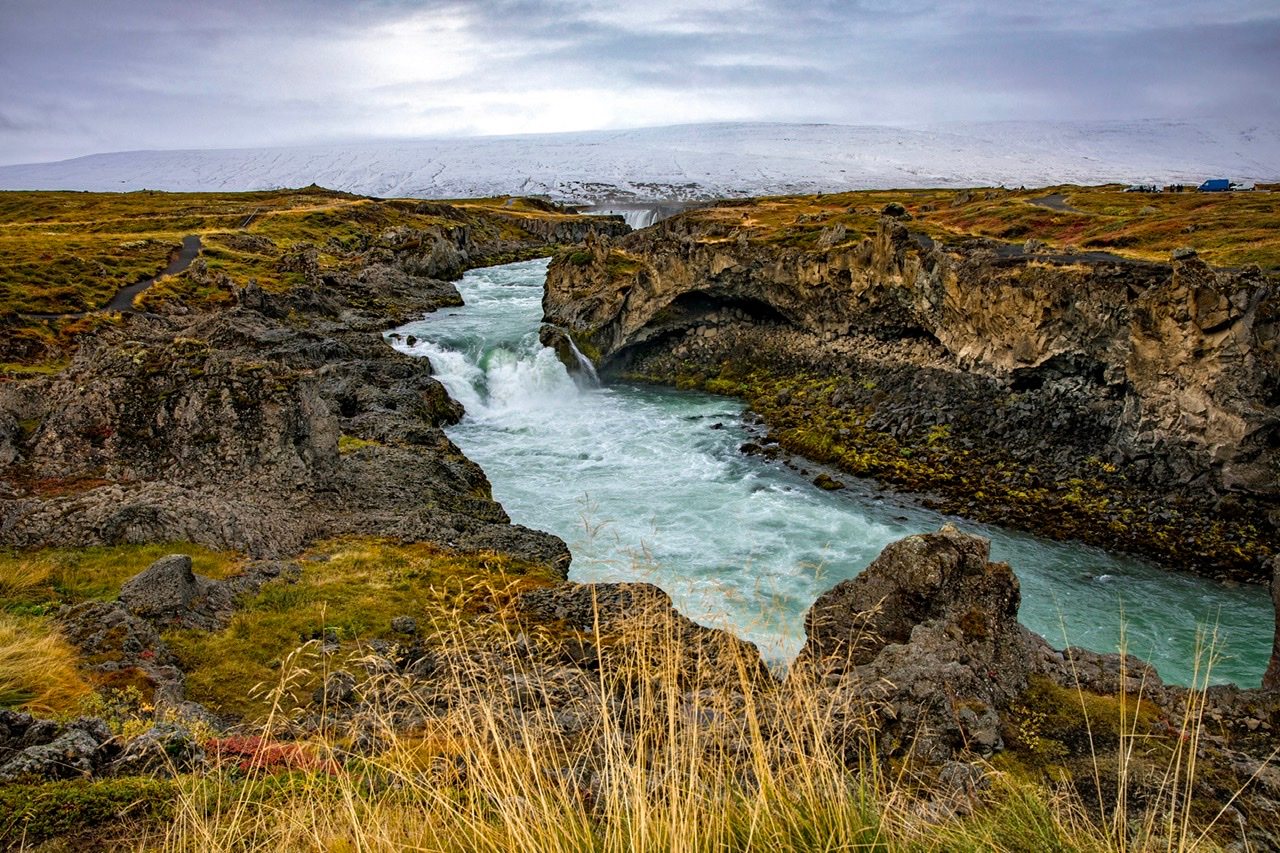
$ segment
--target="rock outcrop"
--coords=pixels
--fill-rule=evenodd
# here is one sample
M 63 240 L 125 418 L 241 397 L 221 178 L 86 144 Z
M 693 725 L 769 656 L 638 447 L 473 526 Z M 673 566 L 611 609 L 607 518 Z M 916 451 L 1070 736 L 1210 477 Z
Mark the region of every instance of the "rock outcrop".
M 1019 583 L 1008 565 L 988 561 L 989 541 L 947 525 L 937 533 L 912 536 L 888 545 L 864 572 L 821 595 L 806 614 L 806 642 L 789 679 L 825 692 L 829 734 L 837 745 L 876 749 L 882 759 L 908 759 L 918 771 L 946 776 L 1000 750 L 1010 752 L 1014 760 L 1037 770 L 1050 763 L 1075 786 L 1087 808 L 1116 798 L 1115 786 L 1127 785 L 1133 803 L 1158 800 L 1162 775 L 1171 773 L 1166 743 L 1196 740 L 1198 764 L 1193 795 L 1211 809 L 1231 800 L 1249 817 L 1239 822 L 1254 844 L 1274 846 L 1274 797 L 1280 793 L 1280 776 L 1271 765 L 1275 730 L 1280 724 L 1280 693 L 1218 685 L 1203 692 L 1164 684 L 1152 668 L 1134 658 L 1077 649 L 1056 650 L 1018 623 Z M 1132 769 L 1128 777 L 1111 778 L 1116 762 L 1122 748 Z M 1144 738 L 1144 746 L 1125 745 L 1125 736 Z M 853 753 L 848 760 L 856 765 L 866 757 Z
M 84 340 L 70 366 L 55 376 L 0 387 L 0 542 L 21 548 L 182 540 L 270 559 L 290 555 L 318 538 L 346 535 L 380 535 L 461 550 L 497 549 L 534 562 L 568 566 L 569 552 L 557 538 L 514 525 L 491 496 L 486 476 L 451 443 L 440 428 L 456 422 L 463 412 L 432 376 L 429 361 L 398 354 L 380 338 L 386 326 L 461 300 L 449 279 L 475 264 L 544 250 L 550 240 L 576 238 L 598 227 L 615 234 L 618 223 L 591 217 L 552 217 L 546 237 L 519 229 L 517 221 L 493 221 L 481 233 L 474 214 L 435 204 L 428 213 L 444 223 L 436 228 L 392 228 L 361 245 L 325 246 L 346 260 L 334 269 L 321 266 L 319 247 L 303 246 L 282 255 L 277 265 L 298 283 L 286 291 L 268 292 L 251 280 L 235 291 L 233 306 L 191 311 L 179 301 L 160 304 L 157 313 L 129 315 Z M 244 234 L 245 251 L 265 250 L 266 239 Z M 188 274 L 213 276 L 198 260 Z M 358 448 L 343 453 L 344 435 Z
M 80 718 L 65 724 L 35 718 L 28 714 L 0 709 L 0 782 L 79 778 L 89 776 L 108 767 L 118 752 L 109 729 L 103 721 L 95 718 Z
M 670 382 L 725 375 L 828 376 L 840 381 L 835 408 L 876 435 L 917 447 L 930 429 L 942 429 L 975 468 L 932 479 L 953 481 L 947 509 L 1055 533 L 1055 522 L 1024 510 L 1041 491 L 1063 497 L 1070 482 L 1115 486 L 1111 511 L 1094 520 L 1096 540 L 1256 580 L 1280 533 L 1280 288 L 1257 269 L 1218 270 L 1192 255 L 1163 265 L 1094 253 L 1025 252 L 1022 246 L 975 239 L 943 245 L 886 216 L 873 236 L 832 235 L 809 248 L 757 239 L 723 219 L 683 215 L 610 243 L 601 241 L 552 264 L 544 306 L 547 340 L 568 334 L 599 368 Z M 959 489 L 959 479 L 980 482 L 1016 468 L 1030 477 L 998 498 L 991 489 Z M 931 492 L 942 482 L 900 484 Z M 1088 537 L 1085 524 L 1057 534 Z M 1205 541 L 1187 544 L 1187 527 Z M 1068 505 L 1039 514 L 1061 517 Z
M 986 755 L 1002 747 L 999 712 L 1024 692 L 1038 656 L 1038 639 L 1017 622 L 1020 594 L 1018 580 L 1007 564 L 989 562 L 989 540 L 959 532 L 949 524 L 938 533 L 912 536 L 889 545 L 864 572 L 821 595 L 806 615 L 806 643 L 797 662 L 798 668 L 863 699 L 874 718 L 882 747 L 890 751 L 909 744 L 914 754 L 939 763 L 960 749 Z

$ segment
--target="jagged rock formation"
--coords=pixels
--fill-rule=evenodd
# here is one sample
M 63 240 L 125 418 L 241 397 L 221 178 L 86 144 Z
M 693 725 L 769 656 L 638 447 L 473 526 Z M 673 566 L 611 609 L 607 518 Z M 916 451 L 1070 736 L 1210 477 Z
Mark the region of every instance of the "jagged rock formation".
M 1256 268 L 1217 271 L 1192 255 L 1162 265 L 1101 254 L 1067 254 L 976 239 L 942 245 L 887 216 L 869 238 L 824 232 L 811 249 L 749 239 L 749 232 L 721 219 L 682 215 L 616 241 L 601 240 L 552 264 L 544 304 L 547 342 L 567 332 L 598 366 L 669 382 L 689 374 L 716 377 L 730 365 L 738 377 L 759 369 L 773 376 L 830 376 L 840 382 L 832 405 L 877 435 L 910 442 L 932 428 L 944 429 L 973 466 L 974 481 L 1011 466 L 1036 470 L 1034 480 L 1007 491 L 1003 505 L 993 506 L 990 488 L 984 500 L 952 500 L 945 508 L 1054 532 L 1054 524 L 1023 517 L 1016 494 L 1063 489 L 1067 482 L 1114 481 L 1118 496 L 1098 517 L 1096 539 L 1257 579 L 1280 532 L 1280 289 Z M 1185 543 L 1190 534 L 1225 541 Z M 1069 529 L 1059 535 L 1088 536 L 1087 530 Z M 1129 527 L 1152 528 L 1129 538 Z M 904 484 L 925 490 L 940 483 Z
M 914 740 L 914 753 L 939 762 L 961 748 L 988 754 L 1002 747 L 998 711 L 1024 692 L 1038 655 L 1036 638 L 1016 621 L 1021 596 L 1017 579 L 1007 564 L 989 562 L 989 541 L 946 527 L 937 534 L 911 536 L 889 545 L 864 572 L 821 595 L 806 615 L 806 643 L 797 662 L 800 669 L 813 668 L 824 682 L 834 680 L 870 702 L 879 719 L 879 734 L 884 746 Z
M 233 577 L 221 581 L 194 575 L 190 556 L 174 554 L 159 559 L 124 584 L 116 601 L 90 600 L 62 608 L 55 617 L 62 634 L 79 652 L 87 670 L 103 688 L 131 686 L 143 691 L 160 715 L 181 718 L 210 719 L 210 711 L 185 700 L 185 675 L 161 632 L 177 627 L 214 631 L 226 628 L 244 596 L 253 594 L 266 582 L 291 580 L 298 571 L 296 564 L 270 561 L 250 562 Z
M 599 758 L 610 736 L 601 720 L 602 706 L 627 721 L 644 706 L 724 738 L 722 747 L 742 760 L 745 773 L 758 758 L 757 736 L 784 752 L 794 737 L 826 737 L 852 769 L 865 768 L 866 749 L 903 764 L 914 779 L 979 779 L 990 769 L 981 759 L 1005 750 L 1030 773 L 1047 762 L 1077 788 L 1086 809 L 1116 796 L 1099 785 L 1126 784 L 1137 811 L 1158 800 L 1170 745 L 1185 741 L 1188 707 L 1206 721 L 1195 733 L 1200 770 L 1191 796 L 1212 810 L 1231 800 L 1241 816 L 1235 821 L 1256 847 L 1275 843 L 1273 812 L 1280 774 L 1267 764 L 1280 714 L 1276 692 L 1216 687 L 1204 694 L 1166 685 L 1139 661 L 1073 649 L 1059 652 L 1018 624 L 1019 583 L 1008 565 L 988 561 L 989 541 L 948 526 L 936 533 L 912 536 L 889 545 L 864 573 L 818 598 L 806 617 L 807 644 L 784 682 L 771 677 L 754 648 L 724 632 L 699 626 L 674 611 L 666 594 L 649 584 L 559 584 L 525 590 L 511 603 L 506 631 L 424 639 L 413 619 L 392 618 L 399 640 L 371 640 L 352 669 L 333 671 L 277 738 L 338 730 L 348 736 L 352 756 L 377 750 L 390 729 L 416 731 L 445 710 L 483 709 L 489 725 L 515 739 L 531 725 L 551 727 L 564 750 L 562 773 L 595 798 L 600 792 Z M 235 755 L 234 739 L 199 744 L 188 720 L 218 723 L 174 695 L 165 706 L 165 718 L 136 738 L 113 737 L 101 719 L 62 723 L 0 711 L 0 782 L 199 769 L 210 749 Z M 167 556 L 125 584 L 122 601 L 104 605 L 131 621 L 133 644 L 156 660 L 164 653 L 154 630 L 200 611 L 214 582 L 193 577 L 182 559 Z M 822 722 L 818 732 L 791 724 L 798 707 L 811 708 Z M 1133 771 L 1116 784 L 1111 777 L 1119 748 Z M 72 639 L 93 628 L 86 610 Z M 1121 730 L 1139 735 L 1137 746 L 1122 741 Z M 111 649 L 85 647 L 101 658 L 114 654 Z M 108 620 L 95 626 L 109 634 L 116 625 Z M 1114 717 L 1122 702 L 1130 717 Z
M 1139 726 L 1154 744 L 1129 755 L 1138 765 L 1149 761 L 1155 777 L 1136 771 L 1126 780 L 1136 801 L 1157 789 L 1164 758 L 1160 741 L 1195 736 L 1202 769 L 1193 795 L 1210 803 L 1234 800 L 1249 817 L 1247 831 L 1254 844 L 1275 845 L 1274 798 L 1280 794 L 1280 774 L 1269 764 L 1280 719 L 1280 694 L 1219 685 L 1204 693 L 1165 685 L 1151 668 L 1136 659 L 1072 649 L 1057 651 L 1017 622 L 1020 587 L 1009 565 L 988 562 L 989 541 L 946 526 L 937 533 L 911 536 L 889 545 L 861 575 L 843 582 L 818 598 L 806 615 L 806 642 L 790 678 L 823 685 L 831 708 L 831 735 L 838 742 L 861 745 L 860 735 L 869 730 L 882 758 L 905 758 L 944 769 L 1007 749 L 1034 763 L 1047 755 L 1066 769 L 1086 804 L 1099 803 L 1100 784 L 1117 785 L 1096 775 L 1098 766 L 1109 764 L 1123 741 L 1110 716 L 1119 701 L 1127 703 L 1131 726 Z M 1202 704 L 1204 725 L 1186 729 L 1187 711 Z
M 317 247 L 302 247 L 282 256 L 278 264 L 303 281 L 285 293 L 267 292 L 252 281 L 237 289 L 233 307 L 191 311 L 179 299 L 159 306 L 165 314 L 129 315 L 86 340 L 67 369 L 50 378 L 6 385 L 0 396 L 0 542 L 21 547 L 183 540 L 268 558 L 290 555 L 317 538 L 348 534 L 380 535 L 463 550 L 495 549 L 536 562 L 568 566 L 565 544 L 547 534 L 515 526 L 491 496 L 484 472 L 464 457 L 440 430 L 463 413 L 431 375 L 428 362 L 395 353 L 378 335 L 390 323 L 461 301 L 450 279 L 478 261 L 536 249 L 548 239 L 575 238 L 597 227 L 615 233 L 626 225 L 600 218 L 560 217 L 544 239 L 503 220 L 489 234 L 477 235 L 468 225 L 389 229 L 336 271 L 321 268 Z M 215 275 L 198 260 L 188 272 L 198 284 Z M 447 205 L 425 205 L 428 216 L 454 217 Z M 341 437 L 357 441 L 353 452 L 342 453 Z M 325 250 L 353 257 L 350 245 Z

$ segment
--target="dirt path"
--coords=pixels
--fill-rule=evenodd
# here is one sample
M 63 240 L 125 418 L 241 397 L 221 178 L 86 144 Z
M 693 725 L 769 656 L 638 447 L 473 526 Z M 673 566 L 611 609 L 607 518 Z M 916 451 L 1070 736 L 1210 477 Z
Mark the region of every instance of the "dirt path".
M 164 276 L 175 275 L 185 270 L 198 255 L 201 249 L 201 241 L 199 235 L 190 235 L 183 238 L 182 247 L 177 257 L 166 268 L 156 275 L 121 289 L 108 303 L 105 310 L 126 313 L 134 312 L 133 303 L 134 298 Z
M 1082 213 L 1084 212 L 1067 204 L 1065 195 L 1061 193 L 1056 193 L 1050 195 L 1029 200 L 1030 205 L 1031 204 L 1060 212 L 1077 213 Z
M 120 289 L 107 304 L 104 308 L 87 311 L 57 313 L 35 312 L 23 312 L 19 316 L 31 319 L 63 319 L 83 317 L 101 311 L 115 311 L 123 313 L 139 313 L 133 306 L 133 298 L 154 284 L 159 278 L 169 275 L 175 275 L 185 270 L 198 255 L 202 247 L 199 235 L 188 235 L 182 239 L 182 246 L 176 258 L 165 268 L 154 276 L 144 279 Z

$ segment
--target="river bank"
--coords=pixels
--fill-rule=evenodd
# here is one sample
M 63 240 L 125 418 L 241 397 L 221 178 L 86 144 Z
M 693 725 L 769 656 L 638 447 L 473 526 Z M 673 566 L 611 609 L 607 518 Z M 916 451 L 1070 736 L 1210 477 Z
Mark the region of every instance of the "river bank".
M 633 842 L 638 827 L 723 825 L 724 839 L 755 831 L 762 816 L 799 838 L 891 838 L 890 849 L 1078 847 L 1108 838 L 1115 814 L 1132 847 L 1162 848 L 1168 825 L 1203 827 L 1216 842 L 1272 843 L 1280 784 L 1266 761 L 1277 724 L 1276 694 L 1221 685 L 1206 690 L 1167 686 L 1137 659 L 1055 649 L 1017 624 L 1021 585 L 1007 565 L 990 560 L 985 540 L 948 528 L 887 544 L 860 579 L 841 583 L 806 610 L 804 664 L 780 681 L 752 645 L 692 622 L 650 584 L 565 582 L 566 542 L 553 534 L 510 523 L 485 474 L 443 431 L 464 416 L 440 382 L 441 368 L 387 347 L 381 333 L 390 325 L 459 304 L 458 289 L 448 281 L 469 267 L 548 251 L 548 242 L 594 241 L 609 222 L 564 215 L 536 202 L 471 205 L 325 197 L 254 221 L 248 233 L 216 232 L 203 256 L 176 280 L 146 292 L 148 311 L 77 331 L 70 363 L 0 387 L 0 831 L 4 843 L 135 849 L 402 847 L 408 841 L 501 848 L 534 829 L 568 827 L 579 841 Z M 694 822 L 671 804 L 704 803 Z M 1203 773 L 1188 772 L 1188 747 Z
M 613 380 L 600 387 L 574 380 L 538 339 L 546 261 L 533 261 L 469 273 L 457 284 L 466 306 L 442 311 L 397 328 L 388 338 L 401 351 L 430 361 L 437 378 L 467 410 L 463 420 L 446 428 L 451 439 L 487 472 L 495 496 L 516 522 L 559 535 L 575 554 L 569 577 L 577 581 L 646 581 L 662 587 L 686 616 L 750 640 L 776 665 L 789 664 L 804 643 L 804 614 L 823 592 L 861 571 L 889 543 L 951 523 L 991 539 L 994 558 L 1011 563 L 1022 584 L 1022 622 L 1055 644 L 1115 652 L 1124 636 L 1129 652 L 1148 662 L 1170 683 L 1191 684 L 1199 626 L 1216 626 L 1223 645 L 1214 678 L 1256 687 L 1269 655 L 1271 607 L 1269 596 L 1253 586 L 1226 585 L 1070 542 L 1054 542 L 933 512 L 899 494 L 832 472 L 847 488 L 819 489 L 811 463 L 783 464 L 765 431 L 735 399 Z
M 931 221 L 938 199 L 865 211 L 861 194 L 728 203 L 678 216 L 618 241 L 560 257 L 550 269 L 544 315 L 550 344 L 565 329 L 603 372 L 740 396 L 766 420 L 776 441 L 791 451 L 921 495 L 940 510 L 1137 553 L 1219 577 L 1258 582 L 1269 580 L 1280 518 L 1276 488 L 1276 287 L 1260 269 L 1215 270 L 1188 252 L 1167 263 L 1048 246 L 959 237 Z

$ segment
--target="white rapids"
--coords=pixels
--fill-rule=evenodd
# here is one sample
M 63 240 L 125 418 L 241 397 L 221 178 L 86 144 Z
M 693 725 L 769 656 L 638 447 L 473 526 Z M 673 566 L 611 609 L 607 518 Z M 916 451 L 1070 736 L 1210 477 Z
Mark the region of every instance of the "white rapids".
M 936 529 L 948 519 L 861 483 L 839 493 L 819 490 L 796 470 L 737 451 L 749 437 L 739 400 L 638 385 L 576 383 L 538 336 L 546 261 L 531 261 L 469 272 L 458 285 L 467 306 L 443 310 L 401 327 L 390 342 L 407 353 L 428 358 L 435 374 L 468 413 L 448 434 L 491 479 L 494 496 L 518 523 L 552 532 L 565 540 L 574 555 L 571 577 L 578 581 L 646 580 L 665 588 L 682 612 L 705 624 L 727 628 L 754 642 L 771 661 L 789 660 L 803 643 L 803 613 L 822 591 L 862 570 L 888 543 L 909 534 Z M 1054 542 L 996 528 L 950 519 L 992 539 L 993 558 L 1010 562 L 1023 584 L 1022 621 L 1060 648 L 1068 643 L 1102 651 L 1116 651 L 1123 622 L 1129 651 L 1151 661 L 1168 681 L 1188 683 L 1194 664 L 1198 626 L 1218 627 L 1220 659 L 1213 680 L 1256 686 L 1267 663 L 1273 626 L 1269 598 L 1258 588 L 1225 586 L 1075 543 Z

